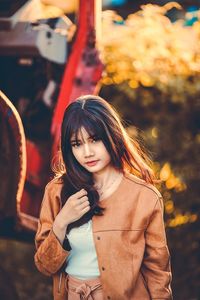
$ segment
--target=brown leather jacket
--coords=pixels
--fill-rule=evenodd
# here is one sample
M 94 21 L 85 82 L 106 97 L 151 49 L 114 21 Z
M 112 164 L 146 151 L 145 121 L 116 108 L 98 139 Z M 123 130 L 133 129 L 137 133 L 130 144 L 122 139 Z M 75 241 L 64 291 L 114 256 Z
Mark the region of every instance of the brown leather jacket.
M 104 299 L 123 300 L 173 299 L 170 286 L 171 280 L 170 257 L 166 242 L 165 230 L 163 220 L 163 204 L 161 195 L 155 187 L 130 174 L 126 174 L 116 191 L 109 197 L 101 201 L 101 205 L 106 208 L 103 216 L 94 216 L 92 220 L 92 227 L 94 240 L 98 261 L 102 286 L 104 295 Z M 37 267 L 42 273 L 50 276 L 53 275 L 53 284 L 54 300 L 67 300 L 67 295 L 65 288 L 65 274 L 61 269 L 69 254 L 69 251 L 65 251 L 52 230 L 52 225 L 56 216 L 61 208 L 60 193 L 62 184 L 60 179 L 53 179 L 46 187 L 44 197 L 42 204 L 38 228 L 35 240 L 37 251 L 35 255 L 35 262 Z

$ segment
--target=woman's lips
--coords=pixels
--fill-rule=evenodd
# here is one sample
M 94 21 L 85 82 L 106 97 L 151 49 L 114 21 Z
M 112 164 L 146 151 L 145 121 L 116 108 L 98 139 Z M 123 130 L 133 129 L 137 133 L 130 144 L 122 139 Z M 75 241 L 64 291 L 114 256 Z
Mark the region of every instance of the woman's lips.
M 96 161 L 91 161 L 86 163 L 87 166 L 95 166 L 98 162 L 98 160 L 94 160 Z

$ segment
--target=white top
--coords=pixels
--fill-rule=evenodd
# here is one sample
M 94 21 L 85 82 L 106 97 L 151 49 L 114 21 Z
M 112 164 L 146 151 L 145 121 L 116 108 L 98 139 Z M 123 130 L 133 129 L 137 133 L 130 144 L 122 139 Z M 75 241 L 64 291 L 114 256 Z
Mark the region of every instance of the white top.
M 100 275 L 97 258 L 93 237 L 92 226 L 92 219 L 87 222 L 79 227 L 71 229 L 67 237 L 69 241 L 71 248 L 69 256 L 67 258 L 67 265 L 65 271 L 70 275 L 79 279 L 89 279 L 97 277 Z

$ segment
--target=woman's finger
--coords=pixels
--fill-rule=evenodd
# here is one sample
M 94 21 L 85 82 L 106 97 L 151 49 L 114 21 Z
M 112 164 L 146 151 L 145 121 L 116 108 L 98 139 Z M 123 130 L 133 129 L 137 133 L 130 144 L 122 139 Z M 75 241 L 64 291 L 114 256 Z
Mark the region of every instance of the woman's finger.
M 83 189 L 81 189 L 81 190 L 74 194 L 77 198 L 80 198 L 87 195 L 87 191 Z
M 89 201 L 87 202 L 82 203 L 79 207 L 81 211 L 82 210 L 86 208 L 87 207 L 89 207 L 90 209 Z
M 88 206 L 83 209 L 82 210 L 82 215 L 89 211 L 90 209 L 90 207 Z
M 88 201 L 89 203 L 88 198 L 89 197 L 85 196 L 79 199 L 78 200 L 79 204 L 81 204 L 87 201 Z

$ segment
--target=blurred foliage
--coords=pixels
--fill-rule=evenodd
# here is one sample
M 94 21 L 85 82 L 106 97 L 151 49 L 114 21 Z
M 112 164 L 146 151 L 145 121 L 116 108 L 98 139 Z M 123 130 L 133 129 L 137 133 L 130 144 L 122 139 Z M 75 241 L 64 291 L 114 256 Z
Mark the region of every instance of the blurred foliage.
M 200 258 L 199 254 L 200 242 L 199 220 L 200 212 L 200 100 L 200 21 L 195 22 L 191 27 L 183 27 L 184 19 L 172 23 L 165 15 L 168 9 L 174 6 L 181 9 L 177 3 L 169 3 L 162 7 L 150 4 L 143 6 L 141 11 L 131 15 L 125 21 L 113 12 L 109 11 L 104 13 L 104 31 L 102 45 L 102 54 L 106 67 L 102 83 L 101 95 L 112 102 L 126 122 L 130 134 L 142 140 L 149 150 L 154 162 L 155 171 L 162 181 L 160 187 L 165 203 L 165 218 L 169 245 L 172 258 L 174 299 L 180 300 L 195 300 L 200 299 Z

